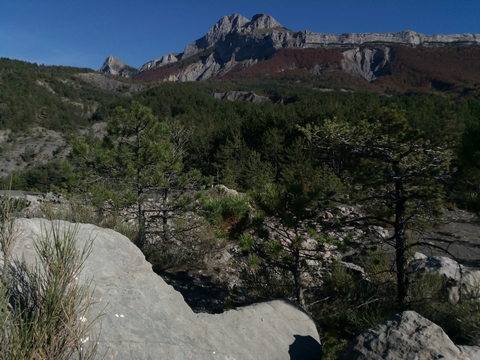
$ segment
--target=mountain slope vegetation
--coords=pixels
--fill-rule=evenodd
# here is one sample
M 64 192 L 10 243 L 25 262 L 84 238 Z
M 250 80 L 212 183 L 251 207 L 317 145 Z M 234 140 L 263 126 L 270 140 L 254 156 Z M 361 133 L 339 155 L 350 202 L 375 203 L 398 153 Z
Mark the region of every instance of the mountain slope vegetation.
M 275 297 L 289 297 L 306 306 L 326 333 L 325 349 L 332 346 L 336 352 L 359 332 L 374 325 L 399 309 L 396 303 L 409 307 L 408 293 L 418 285 L 407 287 L 399 295 L 393 285 L 407 280 L 397 277 L 389 257 L 376 248 L 367 246 L 362 253 L 352 241 L 355 232 L 367 226 L 391 230 L 395 218 L 412 213 L 419 218 L 408 231 L 432 222 L 439 208 L 466 208 L 473 198 L 478 199 L 478 130 L 480 126 L 480 99 L 474 90 L 459 98 L 460 86 L 432 88 L 432 78 L 475 86 L 475 82 L 456 70 L 448 73 L 448 61 L 456 61 L 466 54 L 475 56 L 476 49 L 445 48 L 441 66 L 430 72 L 415 63 L 421 58 L 438 54 L 427 49 L 416 49 L 412 54 L 402 47 L 396 52 L 385 74 L 371 82 L 337 70 L 339 58 L 335 52 L 315 50 L 304 52 L 286 49 L 266 60 L 234 74 L 199 82 L 142 83 L 137 80 L 103 76 L 88 69 L 49 67 L 6 59 L 0 61 L 2 135 L 10 130 L 4 151 L 25 138 L 19 135 L 40 127 L 57 130 L 76 147 L 71 153 L 65 145 L 61 156 L 51 162 L 37 161 L 36 148 L 26 148 L 20 156 L 29 161 L 28 166 L 4 179 L 3 186 L 21 190 L 53 191 L 92 200 L 87 211 L 91 217 L 103 215 L 102 222 L 113 221 L 140 245 L 158 273 L 201 269 L 203 278 L 222 274 L 222 268 L 208 269 L 207 258 L 222 252 L 227 245 L 238 249 L 234 273 L 241 273 L 243 288 L 226 289 L 229 299 L 216 302 L 221 311 L 235 303 L 246 293 L 257 300 Z M 363 282 L 323 258 L 325 249 L 355 250 L 372 281 L 365 289 Z M 415 170 L 415 176 L 405 208 L 395 213 L 392 185 L 401 173 L 407 178 Z M 259 103 L 215 99 L 214 94 L 228 91 L 251 91 L 270 100 Z M 429 159 L 432 143 L 441 146 L 442 177 L 431 169 L 423 175 L 422 161 L 437 165 Z M 145 204 L 135 210 L 141 220 L 136 228 L 129 229 L 121 211 L 123 205 Z M 369 216 L 363 223 L 344 218 L 345 204 L 354 207 L 361 204 Z M 305 247 L 313 242 L 311 261 L 322 261 L 322 277 L 304 264 Z M 393 166 L 386 166 L 375 160 L 393 143 L 396 147 L 390 155 Z M 166 131 L 150 131 L 142 125 L 125 126 L 143 118 Z M 244 194 L 228 197 L 217 185 L 214 192 L 208 184 L 223 184 Z M 320 76 L 304 69 L 318 61 L 323 61 Z M 345 226 L 349 230 L 341 240 L 328 234 Z M 407 239 L 401 228 L 399 246 L 404 259 Z M 177 155 L 173 172 L 165 166 L 171 155 Z M 144 153 L 137 148 L 142 136 L 146 139 Z M 161 197 L 158 203 L 148 201 L 151 194 Z M 373 296 L 377 299 L 373 306 L 364 306 Z M 149 186 L 147 197 L 138 186 Z M 268 61 L 277 74 L 268 73 Z M 410 58 L 398 55 L 404 50 L 410 54 Z M 150 227 L 152 223 L 159 224 L 162 231 Z M 320 228 L 331 219 L 326 232 Z M 392 83 L 403 83 L 402 88 L 394 88 Z M 314 274 L 306 282 L 302 275 Z M 171 185 L 180 179 L 182 187 Z
M 79 126 L 86 126 L 89 120 L 99 106 L 104 105 L 122 96 L 128 90 L 124 89 L 117 91 L 107 91 L 83 79 L 79 74 L 94 73 L 92 69 L 61 66 L 51 66 L 39 65 L 22 61 L 0 58 L 0 129 L 8 129 L 16 131 L 24 131 L 29 127 L 35 125 L 54 130 L 60 130 L 73 129 Z

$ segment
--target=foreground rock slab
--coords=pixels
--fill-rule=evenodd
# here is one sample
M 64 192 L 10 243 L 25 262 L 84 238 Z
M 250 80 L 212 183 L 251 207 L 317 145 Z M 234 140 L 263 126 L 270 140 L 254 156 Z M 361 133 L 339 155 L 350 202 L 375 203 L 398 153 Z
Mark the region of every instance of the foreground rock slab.
M 88 240 L 94 239 L 93 249 L 80 276 L 80 281 L 92 280 L 98 302 L 92 310 L 93 314 L 103 309 L 104 314 L 97 325 L 101 330 L 99 340 L 99 357 L 106 353 L 106 359 L 269 359 L 320 359 L 321 349 L 318 333 L 311 318 L 289 301 L 280 300 L 262 303 L 216 315 L 194 313 L 184 301 L 182 296 L 153 272 L 151 266 L 137 247 L 125 237 L 113 231 L 82 223 L 78 228 L 77 246 L 81 249 Z M 20 231 L 12 256 L 32 264 L 36 257 L 33 241 L 52 226 L 51 222 L 41 219 L 19 219 L 18 224 Z M 65 222 L 58 222 L 61 229 L 75 225 Z
M 390 318 L 381 324 L 360 334 L 348 347 L 346 352 L 336 360 L 378 360 L 382 359 L 397 360 L 425 360 L 429 359 L 458 360 L 471 360 L 478 359 L 480 354 L 476 347 L 458 347 L 454 344 L 440 327 L 417 313 L 413 311 L 406 311 Z

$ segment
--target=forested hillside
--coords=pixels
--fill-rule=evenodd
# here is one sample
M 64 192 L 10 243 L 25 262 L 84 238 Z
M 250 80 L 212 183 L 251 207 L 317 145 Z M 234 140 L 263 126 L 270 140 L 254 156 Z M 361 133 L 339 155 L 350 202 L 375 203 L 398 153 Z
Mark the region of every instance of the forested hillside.
M 299 163 L 306 169 L 331 160 L 319 157 L 318 150 L 310 149 L 298 127 L 309 124 L 320 125 L 327 119 L 357 123 L 361 121 L 377 119 L 382 108 L 395 108 L 404 115 L 410 126 L 420 131 L 429 139 L 442 139 L 454 148 L 466 127 L 479 121 L 480 101 L 473 99 L 457 103 L 444 97 L 433 95 L 405 95 L 390 97 L 374 93 L 360 92 L 321 92 L 306 84 L 290 82 L 240 82 L 216 81 L 190 84 L 164 84 L 134 96 L 135 100 L 151 108 L 161 120 L 179 122 L 189 129 L 188 149 L 185 161 L 188 168 L 200 170 L 205 176 L 215 177 L 215 181 L 244 191 L 260 186 L 265 182 L 274 181 L 297 174 Z M 258 103 L 221 101 L 214 99 L 211 94 L 227 90 L 252 90 L 257 93 L 271 97 L 271 102 Z M 107 119 L 109 111 L 118 105 L 128 107 L 129 100 L 123 99 L 96 113 L 97 119 Z
M 426 83 L 425 93 L 418 92 L 392 96 L 381 95 L 367 86 L 350 86 L 348 91 L 340 91 L 345 83 L 339 74 L 317 76 L 298 73 L 269 77 L 263 72 L 247 79 L 219 79 L 193 83 L 164 83 L 136 93 L 130 91 L 131 80 L 101 78 L 116 84 L 106 88 L 91 80 L 96 74 L 90 70 L 56 66 L 45 66 L 2 58 L 0 64 L 0 79 L 2 87 L 0 94 L 0 127 L 21 133 L 34 126 L 57 130 L 74 132 L 81 127 L 86 128 L 95 122 L 107 121 L 117 106 L 128 108 L 133 99 L 150 108 L 161 121 L 179 124 L 187 129 L 183 135 L 186 146 L 185 168 L 199 170 L 205 178 L 244 191 L 260 187 L 269 182 L 285 181 L 333 160 L 309 147 L 297 126 L 320 125 L 327 119 L 356 123 L 360 121 L 376 119 L 381 108 L 394 107 L 403 114 L 410 125 L 432 139 L 442 139 L 454 149 L 458 149 L 465 129 L 479 126 L 480 100 L 471 97 L 475 94 L 475 84 L 471 84 L 470 99 L 454 100 L 447 96 L 431 94 L 428 77 L 430 73 L 443 80 L 445 86 L 437 91 L 452 89 L 456 80 L 467 79 L 467 75 L 449 73 L 443 68 L 414 70 L 415 53 L 436 57 L 439 49 L 408 49 L 397 47 L 395 52 L 406 52 L 390 63 L 390 74 L 378 80 L 388 88 L 388 79 L 401 76 L 406 86 L 413 81 Z M 212 94 L 226 91 L 252 91 L 271 100 L 263 103 L 233 102 L 214 99 Z M 446 63 L 465 58 L 465 53 L 474 55 L 475 48 L 440 48 L 445 53 L 440 60 Z M 457 163 L 454 179 L 449 185 L 451 196 L 457 199 L 463 197 L 455 192 L 464 186 L 465 164 Z M 297 56 L 293 50 L 285 49 L 271 58 L 280 64 L 290 58 L 307 65 L 309 59 Z M 28 189 L 49 190 L 35 184 L 35 177 L 29 181 Z M 259 65 L 248 68 L 253 73 Z M 338 60 L 332 55 L 331 64 Z M 89 78 L 78 74 L 90 73 Z M 462 70 L 469 72 L 467 64 Z M 358 82 L 369 83 L 357 78 Z
M 474 87 L 462 98 L 444 91 L 441 85 L 431 92 L 428 70 L 419 68 L 403 79 L 405 89 L 379 92 L 356 77 L 357 85 L 341 80 L 349 75 L 335 73 L 335 56 L 331 56 L 332 73 L 320 76 L 295 71 L 278 76 L 252 73 L 251 77 L 234 76 L 200 82 L 148 84 L 96 74 L 88 69 L 43 66 L 5 59 L 0 59 L 0 117 L 4 157 L 12 157 L 8 151 L 31 136 L 49 143 L 54 137 L 42 129 L 57 130 L 65 143 L 60 151 L 48 149 L 53 161 L 40 160 L 37 149 L 23 144 L 23 153 L 7 161 L 16 162 L 20 159 L 29 165 L 3 179 L 3 188 L 61 193 L 71 200 L 70 221 L 95 222 L 122 232 L 140 247 L 156 271 L 166 277 L 198 271 L 196 279 L 220 279 L 215 285 L 226 295 L 207 311 L 218 311 L 266 298 L 289 297 L 310 312 L 323 331 L 330 359 L 361 331 L 382 321 L 390 314 L 409 308 L 448 323 L 461 318 L 462 324 L 453 323 L 448 334 L 459 341 L 480 345 L 477 304 L 466 298 L 454 308 L 445 303 L 446 285 L 441 281 L 425 283 L 409 278 L 407 264 L 422 241 L 419 234 L 439 223 L 446 209 L 466 209 L 480 213 L 478 182 L 480 178 L 480 100 Z M 214 93 L 245 91 L 265 97 L 263 102 L 216 100 Z M 365 269 L 360 277 L 342 267 L 347 254 Z M 444 78 L 447 91 L 464 73 L 448 74 L 438 67 L 435 78 Z M 277 53 L 275 61 L 294 58 L 302 65 L 309 62 L 289 50 Z M 391 77 L 400 76 L 398 68 L 414 66 L 404 58 L 390 64 Z M 416 80 L 425 85 L 425 91 L 406 92 L 409 83 Z M 46 205 L 41 210 L 46 217 L 54 217 L 54 211 Z M 417 289 L 427 286 L 432 295 L 426 299 Z M 234 277 L 235 286 L 225 285 L 224 275 Z M 458 51 L 446 49 L 445 62 Z M 470 330 L 468 337 L 460 330 L 464 323 Z M 219 258 L 230 260 L 219 265 Z M 442 310 L 432 315 L 433 308 Z
M 75 68 L 63 66 L 47 66 L 34 64 L 22 61 L 0 58 L 0 129 L 8 129 L 23 132 L 33 125 L 41 126 L 53 130 L 72 130 L 82 126 L 86 126 L 93 113 L 101 106 L 107 104 L 122 95 L 119 91 L 106 91 L 82 79 L 78 74 L 93 73 L 93 70 L 85 68 Z

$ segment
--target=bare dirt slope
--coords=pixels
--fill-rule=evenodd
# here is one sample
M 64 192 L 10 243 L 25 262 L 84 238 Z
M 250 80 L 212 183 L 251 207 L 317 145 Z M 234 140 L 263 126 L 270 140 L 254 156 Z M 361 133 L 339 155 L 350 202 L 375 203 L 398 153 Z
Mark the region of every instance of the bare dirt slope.
M 9 130 L 0 131 L 0 177 L 6 176 L 15 171 L 22 170 L 37 163 L 45 163 L 55 158 L 60 158 L 66 154 L 66 140 L 64 134 L 53 130 L 49 130 L 41 127 L 35 127 L 23 134 L 19 135 Z

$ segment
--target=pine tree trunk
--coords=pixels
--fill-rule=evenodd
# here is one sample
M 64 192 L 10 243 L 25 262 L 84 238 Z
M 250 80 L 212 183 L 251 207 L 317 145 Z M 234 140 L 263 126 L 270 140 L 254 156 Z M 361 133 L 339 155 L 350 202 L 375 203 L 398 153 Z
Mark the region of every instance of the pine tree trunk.
M 139 246 L 141 250 L 146 244 L 146 233 L 145 229 L 146 225 L 145 214 L 142 207 L 142 205 L 139 201 L 138 206 L 138 230 Z
M 407 238 L 405 228 L 405 200 L 403 192 L 403 182 L 400 174 L 395 181 L 395 194 L 396 198 L 395 211 L 395 241 L 396 261 L 397 281 L 398 303 L 401 310 L 403 310 L 407 307 L 408 301 L 408 295 L 409 279 L 407 275 L 407 263 L 406 252 Z
M 306 310 L 306 306 L 304 294 L 304 288 L 301 276 L 301 269 L 300 254 L 299 250 L 295 250 L 295 263 L 293 271 L 294 280 L 295 292 L 295 296 L 299 305 Z

